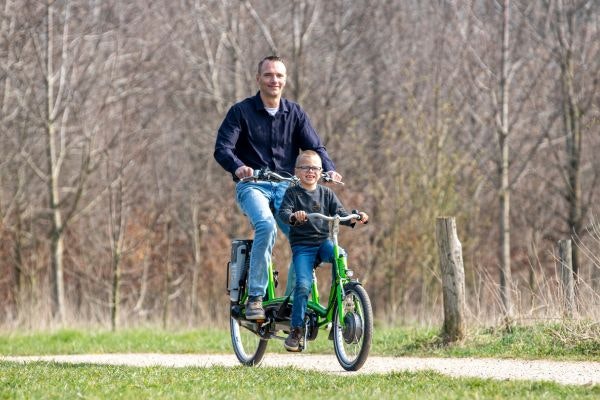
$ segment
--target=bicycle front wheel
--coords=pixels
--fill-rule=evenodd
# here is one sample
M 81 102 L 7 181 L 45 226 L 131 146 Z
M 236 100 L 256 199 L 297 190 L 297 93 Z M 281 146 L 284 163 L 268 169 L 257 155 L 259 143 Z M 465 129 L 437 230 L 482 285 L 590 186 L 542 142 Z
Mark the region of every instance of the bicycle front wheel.
M 359 283 L 350 283 L 344 286 L 344 292 L 342 304 L 342 309 L 336 308 L 333 324 L 333 338 L 336 357 L 343 368 L 349 371 L 355 371 L 359 370 L 367 359 L 371 346 L 373 327 L 373 314 L 370 300 L 366 291 Z M 339 321 L 343 319 L 343 326 Z
M 243 365 L 251 366 L 258 365 L 261 361 L 266 351 L 268 341 L 260 337 L 248 328 L 243 326 L 237 319 L 232 316 L 230 318 L 230 331 L 233 348 L 236 356 Z

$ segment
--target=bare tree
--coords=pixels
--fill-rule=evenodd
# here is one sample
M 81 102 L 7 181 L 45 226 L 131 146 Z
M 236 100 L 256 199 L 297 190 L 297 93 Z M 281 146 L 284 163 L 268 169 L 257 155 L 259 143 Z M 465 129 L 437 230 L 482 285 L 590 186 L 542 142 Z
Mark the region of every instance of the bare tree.
M 590 27 L 585 21 L 595 14 L 588 12 L 594 7 L 598 13 L 598 5 L 591 1 L 571 1 L 566 6 L 564 0 L 558 0 L 554 3 L 549 1 L 549 6 L 554 9 L 552 16 L 554 33 L 556 38 L 553 54 L 560 68 L 561 111 L 565 144 L 566 159 L 561 173 L 565 184 L 564 194 L 568 209 L 566 220 L 570 234 L 577 239 L 585 236 L 585 219 L 591 204 L 591 196 L 584 197 L 581 175 L 582 173 L 584 137 L 592 134 L 593 128 L 586 127 L 585 122 L 593 108 L 600 81 L 597 74 L 594 76 L 586 75 L 579 67 L 588 60 L 594 65 L 598 66 L 598 57 L 600 57 L 600 49 L 598 45 L 599 32 Z M 580 270 L 579 246 L 572 246 L 572 260 L 573 272 L 576 278 Z M 600 177 L 600 172 L 595 170 L 588 194 Z
M 510 61 L 510 0 L 504 0 L 503 7 L 501 72 L 499 85 L 500 99 L 500 107 L 498 126 L 498 140 L 500 151 L 499 178 L 500 216 L 499 220 L 500 232 L 500 285 L 501 297 L 505 313 L 505 317 L 509 322 L 513 316 L 513 308 L 510 290 L 511 280 L 510 215 L 510 192 L 509 163 L 510 159 L 508 141 L 509 133 L 509 113 Z
M 213 161 L 215 133 L 229 105 L 256 92 L 256 63 L 272 52 L 288 59 L 288 96 L 305 108 L 347 184 L 336 189 L 347 204 L 369 210 L 374 223 L 341 239 L 350 247 L 359 245 L 362 251 L 350 255 L 370 293 L 378 317 L 396 321 L 403 318 L 430 321 L 441 308 L 433 231 L 434 217 L 453 214 L 463 239 L 467 300 L 476 303 L 476 315 L 487 321 L 499 307 L 502 314 L 519 313 L 526 297 L 539 304 L 539 296 L 515 296 L 516 291 L 533 290 L 554 265 L 545 251 L 568 233 L 585 241 L 586 221 L 598 201 L 600 172 L 598 128 L 599 4 L 591 0 L 498 1 L 372 0 L 291 1 L 185 0 L 169 2 L 74 0 L 62 1 L 0 0 L 0 171 L 0 274 L 0 309 L 9 311 L 3 321 L 43 321 L 30 315 L 53 307 L 56 321 L 68 321 L 68 315 L 117 327 L 139 321 L 204 323 L 209 315 L 227 317 L 227 301 L 223 287 L 231 237 L 251 236 L 251 228 L 235 204 L 233 180 Z M 280 239 L 274 260 L 286 264 L 290 246 Z

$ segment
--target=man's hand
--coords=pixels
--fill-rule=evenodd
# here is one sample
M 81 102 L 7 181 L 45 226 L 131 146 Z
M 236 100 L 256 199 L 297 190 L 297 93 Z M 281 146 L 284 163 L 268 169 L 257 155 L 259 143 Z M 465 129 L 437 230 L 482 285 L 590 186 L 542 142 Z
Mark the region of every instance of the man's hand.
M 335 171 L 327 171 L 326 173 L 333 181 L 338 182 L 342 182 L 342 175 Z
M 254 170 L 250 167 L 244 165 L 236 169 L 235 174 L 236 176 L 240 179 L 252 176 L 254 172 Z

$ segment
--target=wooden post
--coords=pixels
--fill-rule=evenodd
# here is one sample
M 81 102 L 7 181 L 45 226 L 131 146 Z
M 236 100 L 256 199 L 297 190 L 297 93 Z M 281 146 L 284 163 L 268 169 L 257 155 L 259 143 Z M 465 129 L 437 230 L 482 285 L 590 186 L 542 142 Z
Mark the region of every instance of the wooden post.
M 559 251 L 560 271 L 560 279 L 561 291 L 563 298 L 563 307 L 564 315 L 569 318 L 573 317 L 575 310 L 574 276 L 572 265 L 572 249 L 571 240 L 558 240 Z
M 462 249 L 461 244 L 457 237 L 455 219 L 452 217 L 438 217 L 436 223 L 436 237 L 442 275 L 444 318 L 443 334 L 445 342 L 452 342 L 460 340 L 464 338 L 466 329 L 465 316 L 465 279 L 462 255 Z

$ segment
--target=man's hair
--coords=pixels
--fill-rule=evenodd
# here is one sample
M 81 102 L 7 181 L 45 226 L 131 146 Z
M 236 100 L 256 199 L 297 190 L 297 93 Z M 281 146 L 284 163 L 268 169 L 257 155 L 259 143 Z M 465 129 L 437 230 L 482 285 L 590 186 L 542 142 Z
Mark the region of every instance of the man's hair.
M 262 67 L 264 63 L 264 62 L 268 61 L 273 62 L 280 62 L 284 64 L 285 65 L 284 59 L 279 56 L 273 55 L 263 58 L 258 64 L 258 75 L 262 74 L 261 73 Z
M 318 153 L 312 150 L 304 150 L 306 151 L 302 151 L 298 156 L 296 160 L 296 167 L 300 165 L 300 161 L 305 158 L 314 157 L 318 158 L 321 162 L 320 156 Z

